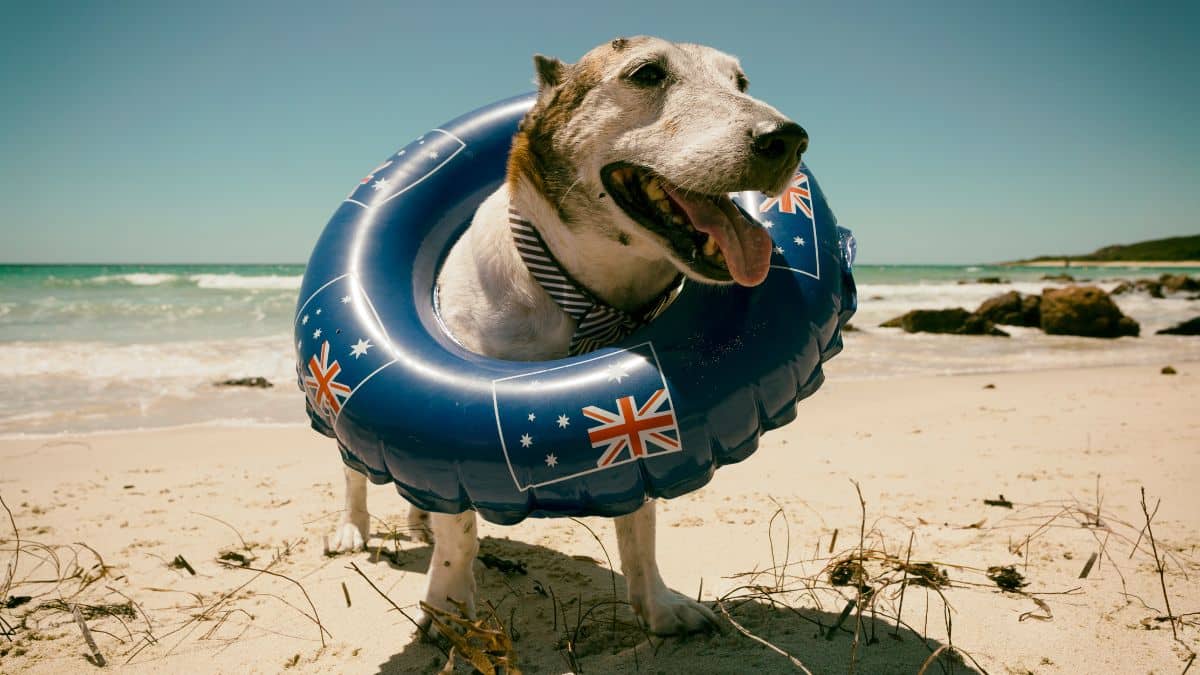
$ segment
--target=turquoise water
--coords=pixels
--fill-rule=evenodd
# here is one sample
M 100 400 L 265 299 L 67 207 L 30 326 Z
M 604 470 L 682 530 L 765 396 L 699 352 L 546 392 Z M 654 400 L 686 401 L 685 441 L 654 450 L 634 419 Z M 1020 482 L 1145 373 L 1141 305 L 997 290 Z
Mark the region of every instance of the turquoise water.
M 0 265 L 0 374 L 22 384 L 22 396 L 0 397 L 0 435 L 78 432 L 218 421 L 304 423 L 302 397 L 295 387 L 290 329 L 303 270 L 302 265 L 106 265 L 26 266 Z M 1034 329 L 1015 329 L 1010 340 L 905 334 L 875 327 L 882 321 L 914 308 L 974 307 L 988 297 L 1011 289 L 1033 294 L 1056 282 L 1042 280 L 1045 275 L 1064 272 L 1111 289 L 1117 279 L 1156 276 L 1166 271 L 1197 271 L 1129 268 L 1082 268 L 1060 269 L 988 266 L 896 266 L 860 265 L 855 274 L 860 293 L 860 308 L 854 322 L 863 331 L 846 335 L 846 351 L 826 367 L 830 377 L 861 378 L 1200 360 L 1200 339 L 1154 336 L 1152 331 L 1200 314 L 1200 303 L 1180 296 L 1159 300 L 1142 295 L 1118 296 L 1122 309 L 1143 324 L 1143 338 L 1105 341 L 1047 336 Z M 216 388 L 213 381 L 249 376 L 263 376 L 278 385 L 267 391 Z M 973 283 L 985 277 L 1000 277 L 1002 284 Z

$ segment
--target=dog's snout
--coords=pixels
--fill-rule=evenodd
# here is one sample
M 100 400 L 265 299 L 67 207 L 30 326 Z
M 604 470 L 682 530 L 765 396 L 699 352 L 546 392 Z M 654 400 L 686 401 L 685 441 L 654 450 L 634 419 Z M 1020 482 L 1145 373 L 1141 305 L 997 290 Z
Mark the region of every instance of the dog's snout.
M 808 136 L 806 131 L 799 125 L 791 121 L 770 120 L 757 123 L 751 131 L 752 147 L 755 154 L 764 159 L 772 162 L 785 159 L 790 162 L 796 161 L 802 153 L 806 151 L 808 143 Z

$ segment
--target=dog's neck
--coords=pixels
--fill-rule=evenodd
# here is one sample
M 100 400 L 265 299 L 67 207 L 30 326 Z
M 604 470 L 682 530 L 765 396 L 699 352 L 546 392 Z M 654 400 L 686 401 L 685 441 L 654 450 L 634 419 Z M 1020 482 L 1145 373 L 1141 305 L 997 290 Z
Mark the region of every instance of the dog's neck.
M 516 181 L 517 187 L 510 196 L 510 205 L 535 227 L 552 254 L 564 270 L 589 292 L 612 307 L 635 314 L 660 298 L 671 287 L 678 282 L 679 272 L 671 262 L 663 257 L 659 249 L 651 243 L 628 239 L 626 244 L 609 236 L 607 227 L 590 227 L 585 223 L 564 224 L 553 206 L 541 195 L 521 181 Z

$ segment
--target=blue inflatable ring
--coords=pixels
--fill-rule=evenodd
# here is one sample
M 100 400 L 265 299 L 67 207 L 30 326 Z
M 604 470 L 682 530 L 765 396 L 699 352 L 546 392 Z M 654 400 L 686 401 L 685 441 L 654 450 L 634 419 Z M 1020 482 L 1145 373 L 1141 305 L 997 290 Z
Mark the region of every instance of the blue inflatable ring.
M 295 322 L 298 379 L 313 427 L 337 440 L 344 462 L 377 483 L 394 482 L 405 499 L 426 510 L 455 513 L 474 508 L 487 520 L 508 525 L 530 516 L 622 515 L 636 510 L 649 497 L 676 497 L 705 485 L 719 466 L 743 460 L 756 450 L 760 434 L 793 420 L 797 403 L 823 383 L 821 364 L 841 349 L 840 329 L 857 306 L 852 274 L 853 238 L 835 220 L 812 174 L 802 165 L 790 189 L 774 200 L 753 192 L 734 196 L 740 207 L 769 227 L 776 246 L 770 274 L 759 287 L 714 287 L 688 281 L 666 312 L 619 344 L 577 357 L 547 362 L 505 362 L 465 351 L 442 328 L 435 307 L 435 283 L 440 264 L 483 200 L 502 183 L 511 139 L 534 97 L 527 94 L 471 112 L 414 141 L 373 171 L 338 208 L 318 241 L 305 272 Z

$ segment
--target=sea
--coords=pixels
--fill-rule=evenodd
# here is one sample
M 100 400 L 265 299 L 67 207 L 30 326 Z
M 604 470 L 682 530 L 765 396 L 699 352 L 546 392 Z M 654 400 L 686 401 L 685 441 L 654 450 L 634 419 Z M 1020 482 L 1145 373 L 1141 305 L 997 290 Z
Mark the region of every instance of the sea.
M 0 265 L 0 378 L 8 387 L 0 400 L 0 437 L 46 436 L 193 425 L 305 425 L 303 396 L 296 386 L 291 328 L 303 265 Z M 1011 338 L 910 334 L 877 325 L 914 308 L 975 307 L 987 298 L 1009 290 L 1032 294 L 1064 283 L 1042 278 L 1061 271 L 1110 291 L 1121 280 L 1154 277 L 1165 272 L 1197 273 L 1195 269 L 1072 267 L 1068 270 L 977 265 L 917 266 L 860 265 L 855 270 L 861 307 L 852 322 L 859 330 L 845 334 L 845 351 L 826 366 L 828 378 L 867 379 L 1118 365 L 1160 366 L 1200 358 L 1200 338 L 1154 335 L 1159 330 L 1200 314 L 1200 301 L 1178 295 L 1156 300 L 1140 293 L 1114 296 L 1120 308 L 1141 324 L 1142 337 L 1107 340 L 1044 335 L 1040 330 L 1005 327 Z M 268 389 L 218 387 L 216 381 L 262 376 L 275 385 Z

